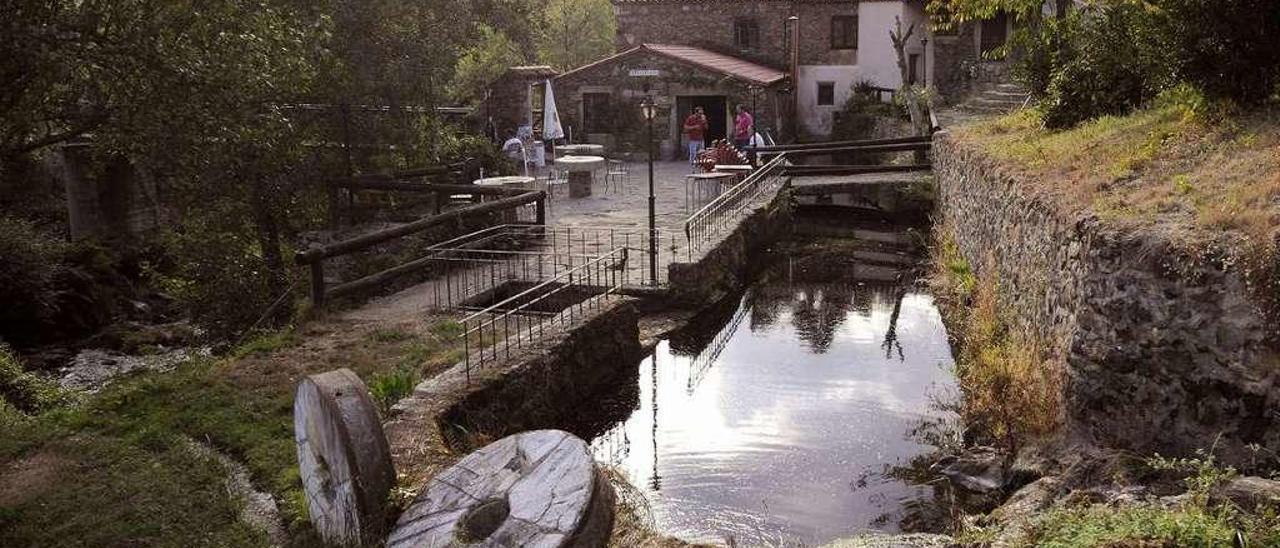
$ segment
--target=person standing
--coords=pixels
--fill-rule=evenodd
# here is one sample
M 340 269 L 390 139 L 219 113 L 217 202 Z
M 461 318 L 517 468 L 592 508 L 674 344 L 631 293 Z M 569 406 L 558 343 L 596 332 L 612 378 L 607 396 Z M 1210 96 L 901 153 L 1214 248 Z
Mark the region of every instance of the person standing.
M 748 146 L 754 131 L 754 121 L 752 115 L 748 112 L 744 105 L 739 104 L 737 107 L 737 114 L 735 118 L 735 133 L 734 138 L 735 146 L 741 149 Z
M 697 155 L 705 147 L 705 134 L 708 128 L 708 121 L 704 113 L 703 108 L 699 106 L 694 108 L 694 111 L 688 116 L 684 122 L 683 129 L 686 135 L 688 143 L 688 158 L 690 165 L 695 165 L 697 161 Z

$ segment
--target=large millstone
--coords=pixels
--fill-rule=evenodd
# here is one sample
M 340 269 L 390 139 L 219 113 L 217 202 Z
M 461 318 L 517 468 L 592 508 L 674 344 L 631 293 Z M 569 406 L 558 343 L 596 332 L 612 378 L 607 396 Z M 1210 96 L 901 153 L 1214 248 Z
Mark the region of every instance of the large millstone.
M 394 479 L 389 447 L 373 403 L 363 382 L 351 370 L 341 369 L 306 377 L 297 387 L 294 405 L 294 419 L 299 465 L 311 521 L 319 535 L 328 543 L 347 546 L 380 542 L 386 523 L 386 501 Z
M 472 453 L 434 478 L 398 521 L 387 543 L 388 548 L 420 548 L 468 545 L 473 546 L 599 547 L 606 544 L 613 525 L 614 492 L 607 479 L 596 468 L 585 441 L 563 431 L 538 430 L 507 437 Z

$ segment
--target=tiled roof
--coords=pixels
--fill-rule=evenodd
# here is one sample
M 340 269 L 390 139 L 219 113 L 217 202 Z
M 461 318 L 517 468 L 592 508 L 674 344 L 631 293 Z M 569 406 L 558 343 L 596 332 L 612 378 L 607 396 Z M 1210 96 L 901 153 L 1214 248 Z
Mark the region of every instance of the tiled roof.
M 766 86 L 780 81 L 786 78 L 786 72 L 729 55 L 691 46 L 646 43 L 637 47 L 615 55 L 563 73 L 560 78 L 590 68 L 615 61 L 621 58 L 644 52 L 649 52 L 706 70 L 717 72 L 748 83 Z

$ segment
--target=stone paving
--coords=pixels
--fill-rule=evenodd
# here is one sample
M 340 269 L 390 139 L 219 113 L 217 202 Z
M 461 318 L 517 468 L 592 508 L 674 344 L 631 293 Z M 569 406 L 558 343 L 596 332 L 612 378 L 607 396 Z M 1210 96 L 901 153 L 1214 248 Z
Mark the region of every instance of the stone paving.
M 606 187 L 602 176 L 597 175 L 591 196 L 582 198 L 569 198 L 565 188 L 556 188 L 549 208 L 547 222 L 552 225 L 648 228 L 648 172 L 646 163 L 628 163 L 629 179 L 618 188 L 612 185 Z M 683 230 L 683 223 L 691 212 L 686 209 L 686 176 L 693 170 L 686 162 L 654 162 L 656 225 L 661 228 Z M 715 197 L 707 186 L 699 201 L 689 203 L 689 207 L 695 209 Z

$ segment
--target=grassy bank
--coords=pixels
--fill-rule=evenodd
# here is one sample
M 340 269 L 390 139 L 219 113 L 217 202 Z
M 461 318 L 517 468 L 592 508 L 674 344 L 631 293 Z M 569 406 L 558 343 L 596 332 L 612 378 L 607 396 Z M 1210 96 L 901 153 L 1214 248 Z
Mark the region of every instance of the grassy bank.
M 1054 197 L 1059 205 L 1073 211 L 1091 210 L 1108 221 L 1167 230 L 1173 238 L 1195 238 L 1224 231 L 1234 231 L 1249 238 L 1266 241 L 1280 225 L 1280 105 L 1242 112 L 1216 110 L 1190 91 L 1168 92 L 1150 107 L 1127 116 L 1105 116 L 1065 131 L 1046 131 L 1036 110 L 1021 110 L 1012 115 L 956 128 L 955 137 L 980 147 L 1015 173 L 1032 189 Z
M 419 378 L 438 372 L 460 358 L 456 342 L 458 324 L 443 317 L 424 322 L 393 326 L 375 326 L 339 321 L 315 322 L 295 333 L 283 333 L 249 342 L 228 358 L 196 360 L 168 373 L 148 373 L 121 380 L 80 403 L 29 416 L 6 404 L 0 407 L 0 471 L 0 546 L 266 546 L 268 536 L 242 522 L 243 496 L 228 491 L 226 467 L 207 453 L 193 449 L 192 440 L 246 465 L 255 490 L 268 492 L 277 503 L 291 545 L 312 545 L 297 468 L 292 429 L 292 393 L 298 379 L 308 374 L 343 367 L 355 370 L 386 403 L 400 395 Z

